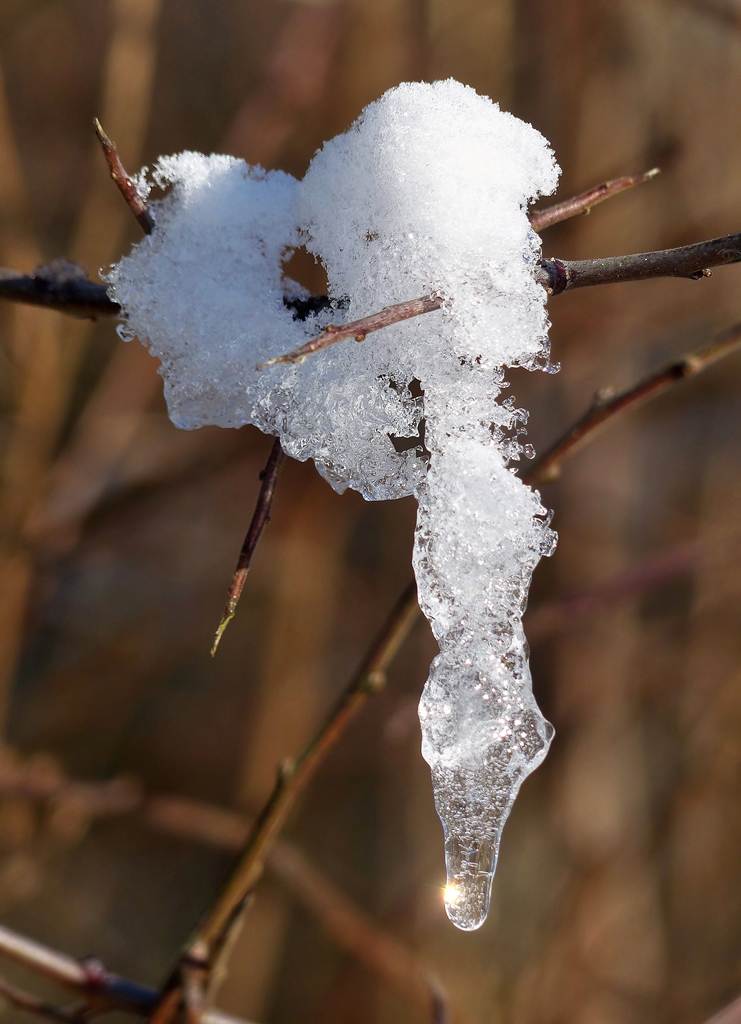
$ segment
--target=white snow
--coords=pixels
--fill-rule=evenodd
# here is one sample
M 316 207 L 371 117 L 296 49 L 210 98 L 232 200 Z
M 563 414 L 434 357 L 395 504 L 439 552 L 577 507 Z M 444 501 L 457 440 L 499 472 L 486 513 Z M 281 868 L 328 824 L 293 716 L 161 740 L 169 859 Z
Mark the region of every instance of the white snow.
M 544 758 L 552 733 L 533 700 L 521 618 L 534 565 L 555 543 L 537 494 L 521 483 L 507 465 L 521 453 L 515 431 L 526 415 L 500 397 L 504 367 L 548 365 L 545 294 L 531 273 L 541 250 L 525 214 L 527 202 L 554 189 L 559 171 L 544 137 L 469 88 L 450 81 L 399 86 L 368 107 L 349 131 L 324 145 L 300 183 L 280 172 L 265 173 L 233 158 L 186 153 L 158 161 L 152 179 L 171 188 L 152 208 L 157 228 L 111 271 L 110 282 L 127 315 L 123 336 L 137 336 L 161 359 L 170 414 L 179 426 L 254 424 L 278 437 L 293 457 L 312 460 L 338 492 L 350 485 L 373 500 L 416 493 L 419 509 L 414 561 L 422 605 L 440 646 L 420 703 L 424 755 L 431 767 L 437 808 L 444 825 L 447 868 L 446 907 L 451 920 L 464 930 L 479 927 L 487 913 L 501 831 L 521 782 Z M 327 323 L 353 320 L 398 302 L 433 293 L 444 297 L 443 309 L 372 334 L 361 345 L 345 341 L 296 365 L 256 369 L 257 364 L 298 347 Z M 325 265 L 335 309 L 301 324 L 285 306 L 282 295 L 298 287 L 282 280 L 281 260 L 302 243 Z M 391 439 L 417 437 L 424 418 L 426 451 L 419 445 L 399 454 Z

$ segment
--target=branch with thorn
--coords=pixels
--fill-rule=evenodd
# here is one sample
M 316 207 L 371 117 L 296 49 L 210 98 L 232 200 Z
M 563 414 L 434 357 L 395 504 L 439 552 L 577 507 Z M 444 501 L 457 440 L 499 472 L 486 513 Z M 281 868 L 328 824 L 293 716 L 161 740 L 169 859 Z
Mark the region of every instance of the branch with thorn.
M 677 382 L 693 377 L 714 363 L 737 350 L 741 345 L 741 323 L 732 326 L 720 333 L 710 346 L 684 355 L 626 390 L 617 393 L 609 388 L 598 391 L 589 409 L 573 424 L 521 475 L 523 480 L 530 484 L 545 483 L 555 480 L 560 474 L 561 464 L 566 457 L 573 454 L 598 430 L 609 420 L 630 408 L 636 407 L 657 396 Z

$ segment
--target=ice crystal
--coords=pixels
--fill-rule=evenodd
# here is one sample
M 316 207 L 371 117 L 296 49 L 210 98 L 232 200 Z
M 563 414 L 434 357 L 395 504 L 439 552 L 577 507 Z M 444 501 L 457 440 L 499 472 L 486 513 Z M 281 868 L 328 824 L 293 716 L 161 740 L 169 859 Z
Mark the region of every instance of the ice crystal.
M 419 705 L 424 755 L 431 768 L 437 809 L 443 823 L 448 877 L 445 908 L 461 929 L 477 928 L 487 914 L 501 831 L 521 782 L 544 757 L 553 731 L 534 704 L 521 619 L 533 568 L 555 543 L 538 496 L 515 476 L 509 464 L 523 451 L 512 435 L 522 413 L 500 399 L 505 367 L 548 365 L 544 292 L 532 274 L 541 249 L 526 217 L 527 202 L 554 189 L 558 170 L 543 136 L 468 87 L 450 81 L 399 86 L 368 107 L 348 132 L 324 144 L 300 183 L 282 172 L 264 172 L 233 158 L 186 153 L 158 161 L 151 180 L 170 191 L 152 206 L 157 228 L 111 271 L 111 285 L 126 312 L 124 336 L 138 336 L 161 360 L 170 415 L 180 427 L 254 425 L 279 437 L 286 452 L 299 459 L 310 459 L 338 492 L 350 485 L 372 500 L 416 494 L 419 507 L 414 559 L 421 604 L 440 646 Z M 425 293 L 443 296 L 442 309 L 373 334 L 363 344 L 341 343 L 298 365 L 256 370 L 257 364 L 301 345 L 330 318 L 352 320 Z M 301 243 L 325 265 L 334 310 L 302 322 L 294 317 L 283 296 L 298 287 L 282 279 L 282 261 Z

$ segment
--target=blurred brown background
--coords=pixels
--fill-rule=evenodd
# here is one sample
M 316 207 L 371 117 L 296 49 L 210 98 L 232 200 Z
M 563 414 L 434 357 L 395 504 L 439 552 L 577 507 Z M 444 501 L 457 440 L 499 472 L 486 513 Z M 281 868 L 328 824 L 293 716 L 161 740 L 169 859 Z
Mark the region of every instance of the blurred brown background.
M 298 750 L 341 688 L 410 573 L 413 502 L 366 504 L 354 493 L 338 498 L 308 465 L 288 464 L 240 609 L 214 661 L 207 655 L 271 442 L 252 430 L 179 432 L 167 421 L 154 361 L 137 345 L 119 343 L 112 324 L 77 323 L 53 313 L 5 305 L 0 311 L 0 523 L 0 700 L 8 748 L 0 760 L 0 910 L 6 923 L 75 955 L 94 953 L 115 969 L 156 985 L 228 871 L 230 856 L 216 841 L 191 841 L 127 811 L 143 788 L 254 814 L 269 791 L 277 762 Z M 477 934 L 458 933 L 444 916 L 442 843 L 414 712 L 435 644 L 421 622 L 392 670 L 388 691 L 369 705 L 321 770 L 291 821 L 287 836 L 354 904 L 411 951 L 447 992 L 452 1019 L 463 1024 L 630 1024 L 701 1021 L 741 990 L 741 480 L 740 358 L 737 354 L 609 428 L 542 491 L 561 537 L 556 556 L 537 570 L 531 609 L 639 568 L 621 600 L 587 600 L 552 622 L 532 616 L 535 692 L 557 735 L 547 761 L 526 783 L 505 831 L 490 920 Z M 455 76 L 545 132 L 563 168 L 562 197 L 615 175 L 661 166 L 662 177 L 546 234 L 545 253 L 573 259 L 679 245 L 741 228 L 741 4 L 736 0 L 166 0 L 1 0 L 0 22 L 0 264 L 24 271 L 58 255 L 75 257 L 94 273 L 138 238 L 138 228 L 110 182 L 90 127 L 98 114 L 130 170 L 179 149 L 224 150 L 301 176 L 319 143 L 347 127 L 365 105 L 402 80 Z M 551 301 L 556 376 L 512 373 L 515 395 L 531 409 L 530 439 L 540 451 L 605 385 L 625 385 L 741 317 L 741 269 L 728 267 L 702 282 L 660 281 L 583 290 Z M 422 1021 L 420 1007 L 348 951 L 330 924 L 273 871 L 259 888 L 220 1000 L 225 1009 L 266 1024 Z M 62 785 L 61 774 L 114 786 L 91 791 Z M 651 577 L 652 560 L 667 553 L 670 570 Z M 6 1008 L 5 1020 L 31 1019 Z

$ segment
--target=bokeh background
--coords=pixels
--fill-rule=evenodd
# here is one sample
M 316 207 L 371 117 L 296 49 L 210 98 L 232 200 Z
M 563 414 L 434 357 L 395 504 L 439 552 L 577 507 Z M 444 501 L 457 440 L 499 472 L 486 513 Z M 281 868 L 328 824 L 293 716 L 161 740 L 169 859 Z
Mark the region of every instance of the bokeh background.
M 393 667 L 388 685 L 340 741 L 290 821 L 283 858 L 272 864 L 246 921 L 220 1001 L 224 1009 L 265 1024 L 370 1024 L 428 1020 L 413 982 L 394 985 L 372 962 L 379 943 L 399 942 L 445 991 L 451 1019 L 462 1024 L 698 1024 L 741 990 L 741 414 L 741 355 L 735 355 L 604 430 L 542 493 L 561 537 L 557 553 L 537 570 L 529 615 L 535 694 L 557 732 L 547 762 L 526 782 L 505 831 L 490 918 L 478 933 L 458 933 L 444 915 L 442 845 L 414 710 L 435 645 L 421 621 Z M 228 872 L 234 845 L 270 790 L 277 762 L 297 751 L 341 689 L 410 573 L 414 502 L 365 504 L 357 494 L 335 495 L 308 464 L 288 464 L 239 611 L 213 661 L 208 652 L 271 442 L 253 430 L 180 432 L 167 421 L 156 364 L 137 343 L 121 344 L 111 322 L 96 325 L 6 303 L 0 311 L 0 700 L 5 748 L 0 755 L 0 912 L 5 923 L 75 955 L 94 953 L 114 969 L 156 986 Z M 78 259 L 94 275 L 137 239 L 139 230 L 108 177 L 90 126 L 98 114 L 131 170 L 182 148 L 227 152 L 301 176 L 320 142 L 347 127 L 366 104 L 400 81 L 455 76 L 531 122 L 551 140 L 563 170 L 561 197 L 608 178 L 661 166 L 662 176 L 544 235 L 545 254 L 575 259 L 673 246 L 738 230 L 741 223 L 741 3 L 734 0 L 4 0 L 0 4 L 0 264 L 26 272 L 57 255 Z M 588 289 L 551 300 L 556 375 L 512 373 L 513 391 L 531 410 L 529 439 L 539 451 L 606 386 L 624 386 L 741 318 L 741 270 L 731 266 L 700 282 L 662 281 Z M 350 952 L 349 922 L 373 925 Z M 304 280 L 321 291 L 321 273 L 304 265 Z M 31 1020 L 6 1007 L 4 1020 Z

